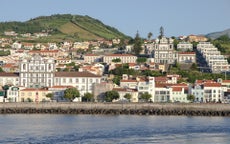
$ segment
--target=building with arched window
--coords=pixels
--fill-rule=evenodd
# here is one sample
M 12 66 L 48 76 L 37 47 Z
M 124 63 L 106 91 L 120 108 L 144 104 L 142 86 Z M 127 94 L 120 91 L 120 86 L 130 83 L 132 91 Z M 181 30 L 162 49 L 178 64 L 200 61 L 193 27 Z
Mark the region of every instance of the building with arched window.
M 36 54 L 31 57 L 23 58 L 20 60 L 19 69 L 19 85 L 24 87 L 33 88 L 52 87 L 54 83 L 54 82 L 55 62 L 53 58 L 44 58 L 37 54 Z

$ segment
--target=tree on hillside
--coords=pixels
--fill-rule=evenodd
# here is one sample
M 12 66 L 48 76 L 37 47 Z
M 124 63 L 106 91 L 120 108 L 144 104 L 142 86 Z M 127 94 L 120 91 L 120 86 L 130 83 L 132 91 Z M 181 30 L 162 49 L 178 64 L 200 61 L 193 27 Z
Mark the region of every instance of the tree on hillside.
M 190 69 L 193 70 L 198 70 L 197 65 L 198 64 L 194 63 L 192 64 Z
M 148 37 L 149 42 L 150 41 L 153 34 L 150 32 L 149 32 L 147 37 Z
M 227 35 L 223 35 L 218 38 L 216 39 L 222 42 L 229 42 L 230 40 L 229 36 Z
M 116 76 L 112 79 L 113 83 L 117 84 L 115 85 L 120 85 L 121 76 L 115 75 Z
M 113 102 L 111 101 L 115 100 L 119 98 L 119 93 L 116 91 L 112 91 L 114 90 L 110 91 L 107 91 L 105 94 L 105 101 L 108 102 Z
M 164 35 L 164 29 L 161 25 L 160 30 L 160 34 L 159 38 L 162 38 Z
M 142 44 L 142 41 L 140 37 L 138 31 L 137 33 L 134 40 L 133 53 L 134 51 L 135 55 L 139 55 L 142 50 L 142 46 L 141 48 Z
M 71 101 L 77 97 L 80 97 L 80 93 L 79 92 L 76 88 L 69 88 L 65 90 L 64 93 L 64 98 L 71 100 Z
M 138 63 L 145 63 L 147 60 L 147 58 L 143 57 L 138 57 L 136 61 Z

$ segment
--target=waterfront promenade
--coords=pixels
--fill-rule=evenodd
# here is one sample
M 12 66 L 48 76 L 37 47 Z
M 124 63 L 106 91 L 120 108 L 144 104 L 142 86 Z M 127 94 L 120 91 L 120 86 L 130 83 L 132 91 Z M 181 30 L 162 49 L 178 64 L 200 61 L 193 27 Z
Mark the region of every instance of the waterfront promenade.
M 117 115 L 121 114 L 132 115 L 176 115 L 199 116 L 230 116 L 230 104 L 209 104 L 187 103 L 130 103 L 73 103 L 75 102 L 69 103 L 61 103 L 51 102 L 49 103 L 0 103 L 0 114 L 15 114 L 19 113 L 34 114 L 38 113 L 51 114 L 94 114 Z

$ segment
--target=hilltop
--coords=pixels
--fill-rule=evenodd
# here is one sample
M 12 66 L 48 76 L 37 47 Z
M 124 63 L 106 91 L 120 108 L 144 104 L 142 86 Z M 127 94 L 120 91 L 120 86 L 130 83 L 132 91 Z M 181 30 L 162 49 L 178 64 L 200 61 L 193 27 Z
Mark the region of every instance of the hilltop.
M 227 35 L 230 37 L 230 29 L 228 29 L 223 31 L 217 32 L 213 32 L 206 35 L 206 37 L 213 39 L 216 39 L 220 37 L 220 36 Z
M 85 40 L 111 39 L 116 38 L 129 38 L 126 35 L 118 31 L 117 29 L 104 24 L 100 21 L 96 19 L 92 18 L 88 16 L 75 15 L 67 14 L 58 14 L 56 15 L 46 16 L 42 16 L 35 18 L 29 20 L 24 22 L 1 22 L 0 25 L 0 33 L 2 34 L 6 31 L 15 31 L 15 32 L 20 34 L 27 33 L 38 33 L 43 31 L 48 32 L 51 36 L 46 40 L 55 41 L 59 41 L 65 39 L 71 39 L 84 41 Z

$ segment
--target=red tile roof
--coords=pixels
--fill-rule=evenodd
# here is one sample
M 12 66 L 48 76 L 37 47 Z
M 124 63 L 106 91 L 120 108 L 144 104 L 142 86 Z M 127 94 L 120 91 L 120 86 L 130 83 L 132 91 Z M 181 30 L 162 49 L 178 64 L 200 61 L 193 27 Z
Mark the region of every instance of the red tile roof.
M 131 92 L 136 92 L 138 90 L 133 89 L 129 89 L 119 88 L 113 88 L 114 91 L 118 91 Z
M 230 83 L 230 80 L 223 80 L 222 83 Z
M 83 56 L 98 56 L 100 55 L 92 54 L 86 54 Z
M 126 56 L 135 56 L 131 54 L 109 54 L 105 56 L 113 56 L 117 57 Z
M 137 82 L 137 80 L 120 80 L 120 82 Z
M 221 87 L 221 84 L 219 83 L 204 83 L 204 87 Z
M 102 77 L 85 71 L 83 72 L 55 72 L 55 77 Z
M 173 86 L 172 91 L 182 91 L 182 88 L 180 87 L 174 87 Z
M 19 77 L 19 73 L 12 73 L 4 72 L 0 72 L 0 77 Z
M 23 91 L 49 91 L 46 89 L 41 89 L 31 88 L 27 88 L 25 89 L 20 90 Z
M 52 88 L 70 88 L 74 86 L 62 86 L 56 85 L 58 86 L 49 87 Z

